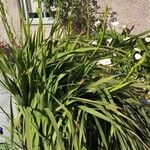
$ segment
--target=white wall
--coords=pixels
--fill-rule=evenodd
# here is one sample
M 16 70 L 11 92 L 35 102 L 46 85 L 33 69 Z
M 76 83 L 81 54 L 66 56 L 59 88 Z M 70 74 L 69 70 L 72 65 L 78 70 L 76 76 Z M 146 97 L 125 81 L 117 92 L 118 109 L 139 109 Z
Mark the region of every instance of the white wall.
M 10 23 L 14 29 L 14 33 L 15 31 L 16 35 L 19 31 L 19 11 L 18 7 L 19 9 L 18 1 L 16 0 L 2 0 L 3 4 L 4 3 L 6 11 L 7 11 L 7 15 Z M 2 39 L 7 40 L 7 36 L 5 31 L 1 20 L 0 21 L 0 40 Z

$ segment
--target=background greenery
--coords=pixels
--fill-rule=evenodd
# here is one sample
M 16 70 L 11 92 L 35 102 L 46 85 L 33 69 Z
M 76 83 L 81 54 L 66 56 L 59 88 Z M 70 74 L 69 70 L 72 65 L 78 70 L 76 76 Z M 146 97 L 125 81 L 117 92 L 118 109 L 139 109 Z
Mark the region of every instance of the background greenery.
M 7 21 L 7 17 L 2 3 L 0 0 L 0 9 L 1 15 L 9 40 L 9 54 L 1 49 L 0 62 L 1 78 L 1 83 L 11 94 L 15 100 L 16 106 L 18 112 L 16 116 L 13 116 L 13 109 L 11 106 L 11 135 L 6 144 L 5 149 L 42 150 L 105 150 L 109 149 L 118 150 L 147 150 L 150 146 L 150 135 L 149 86 L 149 56 L 150 44 L 144 40 L 149 31 L 136 35 L 130 35 L 127 28 L 124 28 L 122 33 L 117 33 L 113 26 L 107 29 L 108 24 L 109 8 L 104 12 L 100 23 L 97 27 L 89 19 L 81 18 L 86 20 L 76 31 L 72 26 L 75 19 L 68 15 L 65 27 L 57 21 L 61 18 L 61 11 L 57 11 L 55 17 L 55 21 L 52 27 L 49 37 L 45 40 L 42 22 L 41 9 L 39 9 L 39 23 L 37 32 L 33 33 L 30 30 L 30 23 L 28 19 L 26 22 L 21 14 L 20 19 L 20 38 L 14 40 L 13 32 Z M 141 58 L 137 60 L 135 56 L 136 53 L 140 54 Z M 99 63 L 105 59 L 112 63 Z M 140 49 L 140 52 L 135 51 L 135 48 Z M 79 0 L 74 4 L 78 4 Z M 62 4 L 58 7 L 62 8 Z M 12 103 L 12 98 L 9 102 Z

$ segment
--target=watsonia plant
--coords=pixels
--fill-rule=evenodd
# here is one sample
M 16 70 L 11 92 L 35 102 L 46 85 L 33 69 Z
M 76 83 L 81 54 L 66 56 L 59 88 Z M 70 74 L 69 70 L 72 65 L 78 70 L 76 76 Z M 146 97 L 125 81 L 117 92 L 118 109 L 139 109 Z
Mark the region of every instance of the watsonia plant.
M 139 37 L 134 37 L 127 41 L 118 43 L 118 39 L 123 37 L 115 32 L 115 37 L 112 45 L 107 45 L 105 40 L 113 36 L 114 31 L 110 34 L 105 29 L 107 14 L 104 15 L 104 22 L 99 33 L 90 37 L 82 34 L 75 35 L 68 31 L 64 30 L 58 23 L 57 16 L 49 37 L 45 40 L 41 16 L 39 14 L 39 23 L 37 32 L 33 33 L 30 30 L 30 24 L 29 20 L 25 23 L 22 17 L 20 19 L 21 33 L 20 40 L 15 44 L 13 33 L 8 23 L 2 2 L 0 0 L 0 9 L 1 15 L 9 40 L 9 46 L 11 50 L 10 54 L 1 53 L 0 62 L 0 67 L 2 79 L 1 80 L 2 85 L 12 94 L 15 100 L 18 113 L 14 118 L 11 114 L 12 122 L 11 142 L 8 141 L 8 148 L 16 150 L 18 149 L 29 150 L 99 150 L 115 149 L 128 150 L 134 149 L 145 150 L 149 149 L 150 145 L 149 106 L 144 104 L 140 101 L 143 97 L 138 92 L 142 93 L 142 89 L 145 84 L 139 80 L 140 84 L 136 82 L 139 74 L 137 70 L 146 63 L 148 56 L 148 46 L 141 42 L 145 46 L 144 51 L 141 59 L 136 62 L 129 60 L 126 67 L 120 59 L 128 60 L 132 54 L 130 44 Z M 99 61 L 105 58 L 112 58 L 114 65 L 105 65 L 99 64 Z M 94 39 L 97 41 L 97 45 L 92 45 Z M 118 59 L 113 57 L 116 52 Z

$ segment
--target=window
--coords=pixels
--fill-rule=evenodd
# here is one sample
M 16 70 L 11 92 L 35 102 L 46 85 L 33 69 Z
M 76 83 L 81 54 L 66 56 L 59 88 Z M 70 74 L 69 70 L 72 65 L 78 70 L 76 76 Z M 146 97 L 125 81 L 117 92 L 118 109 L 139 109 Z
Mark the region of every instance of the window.
M 20 3 L 24 11 L 25 17 L 26 18 L 30 17 L 29 18 L 32 24 L 38 24 L 39 21 L 37 13 L 37 9 L 39 5 L 41 6 L 42 10 L 43 20 L 43 24 L 52 24 L 53 22 L 53 14 L 54 12 L 51 13 L 50 8 L 53 7 L 54 1 L 52 0 L 41 0 L 41 2 L 38 2 L 38 0 L 20 0 Z

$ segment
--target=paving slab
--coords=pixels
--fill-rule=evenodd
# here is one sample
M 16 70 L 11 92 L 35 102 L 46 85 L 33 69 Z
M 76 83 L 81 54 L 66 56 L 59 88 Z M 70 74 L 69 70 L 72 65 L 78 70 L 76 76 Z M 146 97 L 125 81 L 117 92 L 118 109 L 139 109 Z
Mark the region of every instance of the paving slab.
M 9 95 L 8 91 L 4 90 L 4 89 L 1 85 L 0 88 L 0 127 L 3 128 L 3 135 L 7 137 L 11 136 L 10 135 L 9 131 L 7 130 L 10 129 L 10 120 L 4 112 L 5 111 L 9 116 L 10 114 L 10 93 Z M 1 135 L 0 133 L 0 143 L 6 142 L 5 141 L 5 140 Z M 13 103 L 14 114 L 16 114 L 16 111 L 15 106 Z
M 118 13 L 115 16 L 120 23 L 119 28 L 121 30 L 123 25 L 128 25 L 130 27 L 134 25 L 134 28 L 132 33 L 139 33 L 150 29 L 150 0 L 97 0 L 99 6 L 101 6 L 101 10 L 105 10 L 103 9 L 107 6 L 106 5 L 111 8 L 111 11 Z
M 0 107 L 2 107 L 6 113 L 7 112 L 9 115 L 10 113 L 10 104 L 9 106 L 10 100 L 9 102 L 10 98 L 10 94 L 6 91 L 0 86 Z M 4 128 L 3 129 L 3 135 L 7 136 L 9 134 L 7 130 L 6 131 L 6 127 L 9 127 L 10 125 L 10 121 L 9 119 L 1 109 L 0 110 L 0 127 Z M 3 142 L 4 142 L 4 140 L 0 135 L 0 143 Z

